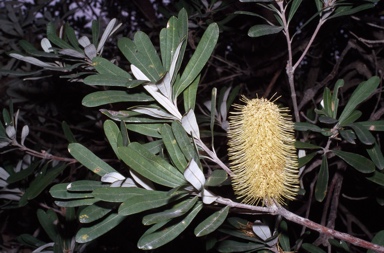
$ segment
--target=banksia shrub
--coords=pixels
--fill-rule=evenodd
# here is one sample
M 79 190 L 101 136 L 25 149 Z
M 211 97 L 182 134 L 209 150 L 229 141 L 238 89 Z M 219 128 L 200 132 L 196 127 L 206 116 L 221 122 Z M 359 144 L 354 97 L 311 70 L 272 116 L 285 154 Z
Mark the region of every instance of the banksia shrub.
M 242 203 L 253 204 L 257 204 L 261 201 L 263 205 L 271 205 L 274 203 L 284 204 L 285 200 L 293 200 L 298 191 L 298 165 L 296 151 L 294 144 L 294 125 L 289 114 L 288 108 L 280 108 L 271 101 L 263 98 L 249 99 L 243 96 L 241 100 L 246 104 L 242 105 L 234 105 L 236 110 L 231 113 L 228 134 L 229 140 L 228 144 L 229 146 L 228 150 L 230 162 L 233 172 L 233 188 L 238 198 L 242 199 Z

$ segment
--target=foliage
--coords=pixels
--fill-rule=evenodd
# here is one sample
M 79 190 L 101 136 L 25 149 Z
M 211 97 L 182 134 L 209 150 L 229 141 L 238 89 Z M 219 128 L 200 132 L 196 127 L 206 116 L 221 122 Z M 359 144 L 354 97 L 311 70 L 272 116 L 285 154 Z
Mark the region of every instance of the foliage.
M 85 21 L 73 20 L 60 26 L 47 14 L 38 22 L 32 22 L 32 11 L 23 16 L 24 9 L 18 4 L 6 3 L 0 17 L 3 25 L 0 35 L 8 55 L 8 63 L 2 62 L 1 74 L 16 83 L 21 83 L 20 76 L 43 90 L 60 77 L 71 84 L 59 83 L 72 96 L 80 96 L 83 109 L 67 109 L 68 117 L 62 117 L 54 100 L 50 107 L 40 105 L 24 95 L 30 93 L 28 89 L 6 88 L 10 99 L 3 99 L 2 120 L 0 126 L 0 146 L 3 156 L 0 170 L 1 202 L 3 214 L 31 206 L 47 237 L 40 240 L 28 234 L 18 234 L 19 245 L 26 245 L 40 252 L 47 249 L 54 252 L 91 250 L 103 238 L 114 231 L 125 231 L 127 226 L 145 227 L 134 243 L 141 250 L 166 250 L 166 244 L 176 243 L 185 233 L 192 233 L 205 241 L 207 251 L 232 252 L 298 251 L 323 252 L 322 246 L 340 252 L 356 251 L 360 247 L 383 252 L 382 227 L 364 225 L 359 219 L 336 211 L 347 210 L 348 195 L 369 195 L 371 208 L 380 211 L 382 207 L 384 157 L 382 151 L 381 133 L 384 129 L 382 101 L 381 71 L 376 63 L 382 61 L 381 50 L 375 47 L 375 41 L 352 35 L 371 49 L 374 59 L 366 64 L 367 69 L 343 75 L 351 67 L 341 64 L 352 47 L 365 59 L 368 50 L 351 39 L 338 58 L 323 70 L 316 69 L 316 59 L 307 56 L 321 54 L 322 48 L 313 43 L 325 36 L 318 32 L 329 23 L 341 18 L 363 19 L 355 15 L 378 4 L 371 0 L 358 3 L 343 1 L 243 1 L 232 5 L 226 2 L 200 0 L 167 5 L 157 3 L 168 21 L 156 34 L 145 31 L 156 27 L 151 12 L 142 12 L 152 23 L 128 37 L 125 27 L 112 17 L 101 33 L 102 19 L 92 21 L 89 30 L 83 32 L 80 25 Z M 273 80 L 255 90 L 267 97 L 274 91 L 284 96 L 277 102 L 290 104 L 294 117 L 299 161 L 300 195 L 288 207 L 279 205 L 255 206 L 237 203 L 230 187 L 232 172 L 226 165 L 225 136 L 228 129 L 228 112 L 240 91 L 254 97 L 255 88 L 248 84 L 240 86 L 238 80 L 263 83 L 262 78 L 250 72 L 261 72 L 260 63 L 253 63 L 251 70 L 242 70 L 235 54 L 243 50 L 252 56 L 245 58 L 248 64 L 253 56 L 250 48 L 240 48 L 238 38 L 244 30 L 236 30 L 236 19 L 243 21 L 245 16 L 254 17 L 245 23 L 250 37 L 241 42 L 265 44 L 273 35 L 281 48 L 267 49 L 266 72 L 275 74 L 263 78 Z M 46 26 L 46 36 L 37 40 L 23 36 L 23 28 L 41 30 L 40 24 Z M 65 142 L 64 149 L 56 146 L 50 149 L 44 140 L 54 141 L 45 135 L 56 131 L 64 134 L 56 136 L 60 143 Z M 299 216 L 311 217 L 312 206 L 320 206 L 325 211 L 313 222 Z M 365 234 L 364 241 L 355 237 L 360 232 L 347 225 L 354 221 Z M 345 225 L 336 224 L 337 213 Z M 44 10 L 44 5 L 37 5 L 33 11 Z M 220 33 L 232 35 L 227 42 Z M 134 3 L 137 8 L 153 5 Z M 294 227 L 295 223 L 304 226 L 301 231 Z M 255 11 L 246 11 L 244 6 L 252 6 Z M 310 17 L 304 10 L 311 5 Z M 287 75 L 279 75 L 285 66 Z M 38 116 L 28 117 L 27 110 Z M 56 96 L 64 95 L 52 88 Z M 275 85 L 279 77 L 282 85 Z M 314 231 L 324 231 L 318 235 Z

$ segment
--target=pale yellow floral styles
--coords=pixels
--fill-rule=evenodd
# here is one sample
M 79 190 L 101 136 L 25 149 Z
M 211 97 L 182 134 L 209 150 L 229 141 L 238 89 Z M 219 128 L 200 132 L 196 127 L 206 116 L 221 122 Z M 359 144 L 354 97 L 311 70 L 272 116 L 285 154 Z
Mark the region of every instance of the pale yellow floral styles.
M 228 151 L 231 167 L 233 171 L 233 188 L 238 198 L 242 199 L 242 203 L 253 204 L 257 204 L 261 201 L 262 204 L 268 206 L 274 203 L 284 204 L 286 200 L 293 200 L 298 192 L 298 165 L 296 151 L 294 144 L 295 140 L 294 135 L 294 125 L 289 114 L 288 108 L 280 108 L 272 102 L 264 98 L 248 99 L 242 96 L 243 105 L 234 105 L 236 110 L 231 114 L 230 119 L 228 135 L 229 139 L 228 143 L 229 147 Z

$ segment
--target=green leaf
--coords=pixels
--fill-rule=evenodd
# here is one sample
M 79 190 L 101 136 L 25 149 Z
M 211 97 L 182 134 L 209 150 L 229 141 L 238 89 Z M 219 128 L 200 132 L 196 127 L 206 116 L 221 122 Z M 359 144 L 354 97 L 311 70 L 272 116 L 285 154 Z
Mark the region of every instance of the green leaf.
M 200 202 L 198 202 L 189 214 L 182 220 L 180 222 L 153 233 L 143 235 L 138 242 L 138 248 L 144 250 L 152 250 L 166 244 L 174 239 L 182 233 L 188 226 L 199 212 L 202 208 L 203 204 Z
M 123 102 L 142 102 L 153 101 L 152 97 L 144 93 L 138 93 L 130 94 L 125 91 L 109 90 L 105 90 L 107 91 L 100 91 L 94 92 L 85 96 L 82 101 L 82 105 L 86 106 L 87 107 L 94 107 L 102 105 Z
M 99 206 L 94 204 L 89 206 L 88 206 L 81 210 L 78 216 L 79 218 L 80 223 L 90 223 L 95 221 L 103 217 L 112 211 L 112 207 Z
M 200 82 L 200 75 L 198 75 L 192 83 L 185 89 L 183 93 L 184 103 L 184 107 L 185 111 L 189 111 L 190 109 L 194 110 L 195 108 L 197 91 L 199 82 Z
M 353 153 L 343 151 L 339 150 L 332 150 L 333 153 L 345 161 L 345 162 L 353 167 L 357 170 L 362 173 L 371 173 L 375 171 L 375 165 L 372 161 L 368 159 L 363 156 Z
M 358 124 L 349 124 L 351 125 L 347 125 L 352 128 L 360 141 L 365 144 L 368 145 L 372 145 L 375 141 L 375 139 L 371 132 L 364 127 Z
M 100 222 L 92 226 L 88 227 L 82 227 L 77 233 L 75 238 L 77 243 L 84 243 L 92 241 L 97 238 L 106 233 L 115 227 L 122 222 L 125 218 L 125 217 L 115 213 L 110 214 L 110 215 Z
M 379 170 L 383 170 L 384 168 L 384 157 L 379 144 L 375 141 L 374 145 L 371 147 L 366 149 L 368 154 L 373 162 L 374 162 L 376 166 Z
M 162 124 L 156 124 L 152 123 L 144 124 L 134 124 L 128 123 L 130 124 L 126 124 L 127 129 L 131 131 L 139 133 L 143 135 L 152 137 L 161 138 L 160 129 L 161 131 Z
M 326 253 L 326 252 L 318 247 L 313 245 L 314 244 L 304 243 L 303 242 L 302 247 L 306 252 L 313 253 Z
M 256 38 L 254 37 L 259 37 L 267 35 L 274 34 L 278 33 L 283 30 L 283 27 L 281 26 L 274 26 L 263 24 L 259 25 L 255 25 L 249 28 L 248 35 L 250 37 Z
M 33 162 L 32 164 L 28 166 L 28 168 L 21 170 L 18 172 L 10 175 L 6 180 L 8 184 L 11 184 L 17 182 L 26 178 L 32 174 L 35 170 L 39 164 L 40 163 L 38 160 L 37 162 Z
M 104 131 L 109 143 L 117 157 L 119 157 L 117 148 L 118 146 L 118 138 L 120 134 L 121 136 L 120 130 L 116 123 L 114 121 L 110 120 L 106 120 L 103 125 L 103 127 Z
M 148 142 L 142 145 L 151 153 L 154 154 L 158 154 L 163 150 L 164 146 L 163 140 L 156 140 L 158 141 L 154 141 Z
M 325 87 L 323 94 L 323 105 L 324 103 L 323 111 L 324 111 L 326 116 L 331 117 L 332 117 L 333 113 L 332 110 L 334 106 L 334 105 L 331 104 L 333 103 L 330 89 L 327 87 Z
M 219 186 L 228 179 L 228 174 L 223 170 L 214 170 L 210 176 L 207 179 L 205 183 L 205 186 Z
M 185 158 L 189 161 L 193 159 L 199 166 L 200 167 L 199 157 L 193 144 L 190 137 L 187 134 L 181 124 L 175 121 L 171 125 L 173 133 L 180 148 L 184 154 Z
M 70 43 L 75 49 L 76 50 L 81 52 L 82 51 L 80 47 L 79 46 L 78 40 L 75 33 L 74 29 L 68 24 L 70 23 L 66 23 L 64 27 L 65 34 L 67 38 Z
M 98 47 L 98 43 L 100 31 L 100 20 L 93 20 L 92 23 L 92 43 L 96 48 Z
M 133 142 L 126 147 L 118 147 L 119 154 L 122 160 L 129 166 L 139 174 L 156 183 L 173 188 L 181 185 L 186 183 L 185 179 L 181 173 L 162 158 L 158 156 L 152 154 L 138 143 Z
M 292 2 L 288 17 L 288 24 L 291 21 L 296 12 L 300 5 L 302 1 L 303 0 L 293 0 L 293 2 Z
M 21 234 L 21 235 L 17 237 L 17 241 L 24 245 L 26 245 L 35 248 L 42 246 L 46 243 L 29 234 Z
M 375 91 L 378 86 L 380 82 L 380 78 L 376 76 L 374 76 L 367 80 L 367 81 L 360 83 L 351 96 L 342 113 L 339 118 L 339 123 L 341 126 L 349 115 L 354 111 L 357 106 L 365 100 Z
M 263 242 L 259 239 L 255 238 L 257 237 L 247 235 L 247 234 L 239 230 L 230 229 L 220 228 L 217 230 L 219 231 L 226 234 L 239 238 L 258 243 L 262 244 L 265 242 Z M 243 227 L 238 228 L 241 229 L 245 227 Z
M 163 206 L 171 202 L 174 198 L 168 195 L 168 192 L 156 191 L 150 191 L 146 190 L 147 194 L 143 195 L 139 195 L 127 198 L 119 207 L 118 212 L 121 215 L 129 215 L 156 208 Z
M 341 253 L 349 253 L 350 251 L 346 242 L 345 241 L 341 241 L 333 239 L 330 239 L 328 240 L 330 244 L 333 248 L 334 250 L 335 248 L 336 252 Z
M 53 198 L 66 199 L 78 199 L 93 198 L 92 193 L 90 192 L 69 192 L 67 189 L 68 185 L 72 184 L 70 183 L 62 183 L 52 186 L 49 192 Z
M 355 132 L 349 129 L 345 130 L 339 130 L 339 132 L 342 138 L 348 142 L 352 144 L 356 144 L 355 140 L 356 140 L 357 137 L 356 136 Z
M 358 12 L 368 9 L 372 8 L 376 5 L 372 3 L 373 4 L 365 4 L 358 6 L 354 8 L 346 8 L 340 7 L 336 9 L 335 14 L 330 17 L 329 18 L 329 19 L 338 17 L 343 16 L 349 15 L 349 16 Z
M 188 20 L 187 13 L 185 9 L 181 9 L 179 13 L 177 18 L 172 16 L 167 23 L 167 27 L 162 29 L 159 36 L 160 42 L 160 46 L 162 61 L 164 68 L 169 71 L 173 55 L 176 49 L 180 42 L 187 38 L 188 26 Z M 180 67 L 185 50 L 186 46 L 186 43 L 184 43 L 181 49 L 179 59 L 175 69 L 175 73 L 177 73 Z
M 359 118 L 361 117 L 362 113 L 362 112 L 358 110 L 353 110 L 355 111 L 352 111 L 350 115 L 343 121 L 343 125 L 340 126 L 346 126 L 353 123 Z
M 179 81 L 179 82 L 175 83 L 174 88 L 174 99 L 183 92 L 196 78 L 198 76 L 210 57 L 217 42 L 219 34 L 219 29 L 217 23 L 211 23 L 206 30 L 203 35 L 194 53 L 191 58 L 187 64 Z
M 374 171 L 373 175 L 371 175 L 367 177 L 366 178 L 370 181 L 375 183 L 381 186 L 384 186 L 384 174 L 380 172 L 376 171 Z
M 127 72 L 119 67 L 108 60 L 101 57 L 94 57 L 92 60 L 92 65 L 99 73 L 104 75 L 107 76 L 118 76 L 129 80 L 133 77 Z
M 194 233 L 197 237 L 200 237 L 211 233 L 217 229 L 225 220 L 228 214 L 230 208 L 231 207 L 227 206 L 218 211 L 211 215 L 202 222 L 195 228 Z
M 96 189 L 92 192 L 93 197 L 94 197 L 99 200 L 107 202 L 123 202 L 129 198 L 135 197 L 138 196 L 144 196 L 148 194 L 151 194 L 152 192 L 145 189 L 133 187 L 108 187 L 104 188 L 100 188 Z
M 97 202 L 99 200 L 92 198 L 90 199 L 86 199 L 72 200 L 67 201 L 65 200 L 61 201 L 57 201 L 53 202 L 58 206 L 63 207 L 73 207 L 86 206 L 91 205 Z
M 381 120 L 377 121 L 372 121 L 356 122 L 355 124 L 361 125 L 362 126 L 366 128 L 371 131 L 384 131 L 384 120 Z
M 44 230 L 52 241 L 55 241 L 58 235 L 58 230 L 56 225 L 54 225 L 58 222 L 58 218 L 56 213 L 52 210 L 47 210 L 47 212 L 43 211 L 42 209 L 38 209 L 37 212 L 37 216 L 40 224 L 43 228 Z
M 308 154 L 305 156 L 298 159 L 298 168 L 300 168 L 305 165 L 313 159 L 317 154 L 317 152 L 313 152 L 309 154 Z
M 69 125 L 64 121 L 62 123 L 62 128 L 65 136 L 69 143 L 73 143 L 77 141 L 76 140 L 71 130 Z
M 57 46 L 63 49 L 73 49 L 73 47 L 65 41 L 57 36 L 56 32 L 56 28 L 53 23 L 48 23 L 47 26 L 47 37 L 49 40 L 51 42 Z
M 98 74 L 94 75 L 90 75 L 84 78 L 83 82 L 88 85 L 105 86 L 118 87 L 133 88 L 138 86 L 144 83 L 146 81 L 138 80 L 131 80 L 124 77 L 111 75 L 109 74 Z
M 376 234 L 373 238 L 372 241 L 373 244 L 378 244 L 376 245 L 384 246 L 384 230 L 382 230 L 377 233 Z M 374 253 L 377 251 L 369 250 L 368 249 L 367 253 Z
M 73 182 L 69 183 L 67 187 L 67 191 L 76 192 L 83 192 L 87 191 L 91 192 L 96 189 L 99 188 L 104 187 L 108 187 L 107 185 L 101 184 L 103 183 L 99 181 L 87 180 L 80 180 Z
M 318 176 L 315 189 L 315 197 L 317 201 L 322 202 L 326 196 L 328 185 L 329 176 L 328 163 L 326 155 L 323 155 L 319 173 Z
M 66 167 L 68 165 L 64 164 L 59 164 L 54 167 L 49 169 L 47 172 L 43 172 L 39 173 L 37 177 L 31 182 L 24 195 L 29 200 L 33 199 L 36 197 L 53 182 Z
M 310 143 L 298 141 L 294 141 L 296 142 L 294 144 L 296 149 L 321 149 L 321 147 Z
M 195 197 L 187 199 L 177 204 L 170 209 L 160 212 L 147 215 L 143 217 L 142 223 L 145 225 L 150 225 L 161 222 L 170 220 L 171 219 L 181 216 L 188 212 L 196 203 L 198 199 L 197 195 Z
M 242 242 L 231 240 L 224 240 L 226 241 L 222 241 L 217 247 L 217 250 L 220 252 L 226 253 L 235 252 L 252 252 L 256 250 L 267 249 L 265 248 L 267 247 L 262 244 L 255 243 L 251 242 Z
M 344 81 L 343 79 L 339 79 L 336 83 L 334 87 L 332 98 L 333 106 L 333 111 L 332 109 L 333 115 L 332 113 L 332 118 L 336 119 L 337 118 L 337 114 L 339 105 L 338 93 L 339 89 L 340 88 L 344 86 Z
M 82 145 L 78 143 L 70 143 L 68 147 L 69 153 L 77 160 L 83 165 L 94 173 L 100 175 L 98 176 L 102 176 L 108 173 L 115 172 L 117 171 L 94 154 L 88 149 Z
M 188 163 L 184 156 L 184 155 L 178 144 L 170 126 L 168 124 L 164 124 L 161 129 L 160 133 L 162 137 L 164 144 L 171 159 L 171 160 L 178 170 L 183 173 Z
M 313 124 L 306 122 L 295 122 L 294 129 L 298 131 L 310 131 L 317 132 L 321 133 L 323 130 L 319 127 Z
M 283 250 L 287 252 L 291 249 L 289 237 L 288 225 L 286 221 L 284 220 L 282 220 L 280 224 L 279 243 L 282 249 Z

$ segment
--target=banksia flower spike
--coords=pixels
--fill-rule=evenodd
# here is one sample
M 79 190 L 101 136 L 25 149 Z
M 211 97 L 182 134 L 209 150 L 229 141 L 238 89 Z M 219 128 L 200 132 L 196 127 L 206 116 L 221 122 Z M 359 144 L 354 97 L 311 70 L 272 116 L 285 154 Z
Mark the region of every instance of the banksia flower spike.
M 240 99 L 246 104 L 242 105 L 234 105 L 236 110 L 230 117 L 228 135 L 229 139 L 228 146 L 229 159 L 233 172 L 233 188 L 238 198 L 241 198 L 243 203 L 252 204 L 257 204 L 261 201 L 263 205 L 269 206 L 276 203 L 283 204 L 286 199 L 290 200 L 294 199 L 299 189 L 298 174 L 298 165 L 296 151 L 294 144 L 294 125 L 289 114 L 288 108 L 280 108 L 271 101 L 264 98 L 248 99 L 244 96 Z

